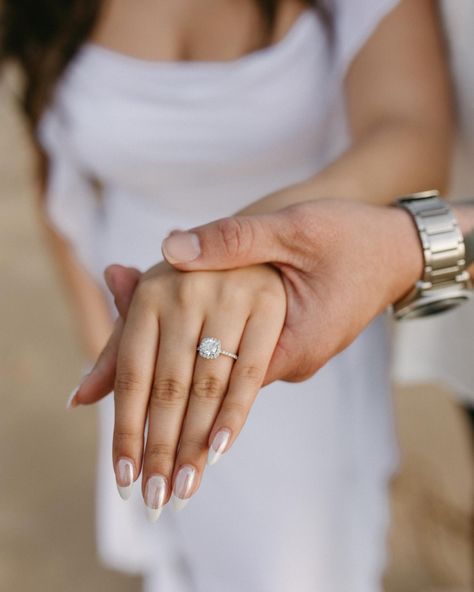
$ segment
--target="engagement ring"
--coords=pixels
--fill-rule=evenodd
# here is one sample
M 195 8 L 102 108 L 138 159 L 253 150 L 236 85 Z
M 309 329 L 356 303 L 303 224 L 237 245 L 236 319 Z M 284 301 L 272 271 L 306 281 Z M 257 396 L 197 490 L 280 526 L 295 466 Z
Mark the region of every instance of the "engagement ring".
M 215 359 L 222 355 L 230 357 L 236 360 L 239 358 L 236 354 L 228 352 L 222 349 L 220 340 L 216 338 L 210 337 L 205 337 L 201 339 L 201 340 L 197 350 L 200 356 L 206 359 Z

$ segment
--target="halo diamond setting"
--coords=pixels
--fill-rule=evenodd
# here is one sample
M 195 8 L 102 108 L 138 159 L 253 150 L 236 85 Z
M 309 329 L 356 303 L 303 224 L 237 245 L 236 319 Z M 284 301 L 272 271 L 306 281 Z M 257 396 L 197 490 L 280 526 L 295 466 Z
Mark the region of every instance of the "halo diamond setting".
M 209 359 L 215 359 L 222 355 L 230 357 L 237 361 L 238 355 L 233 353 L 229 352 L 222 349 L 221 342 L 219 339 L 211 337 L 203 337 L 201 340 L 197 350 L 202 358 Z
M 199 345 L 198 351 L 201 356 L 206 359 L 214 359 L 218 358 L 222 351 L 220 339 L 209 337 L 204 337 L 201 341 Z

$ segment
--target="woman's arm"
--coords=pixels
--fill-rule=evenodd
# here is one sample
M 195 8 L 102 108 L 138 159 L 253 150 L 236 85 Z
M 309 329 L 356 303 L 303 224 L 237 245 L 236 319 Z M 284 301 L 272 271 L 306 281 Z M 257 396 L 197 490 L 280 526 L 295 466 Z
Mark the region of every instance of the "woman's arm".
M 396 196 L 431 188 L 445 189 L 447 185 L 453 132 L 450 86 L 442 35 L 434 2 L 430 0 L 404 0 L 383 21 L 355 58 L 346 77 L 347 111 L 353 139 L 352 146 L 337 160 L 315 176 L 302 183 L 277 192 L 254 203 L 242 210 L 240 214 L 254 214 L 274 211 L 295 203 L 322 198 L 341 198 L 380 204 L 389 203 Z
M 81 335 L 86 356 L 92 360 L 96 359 L 110 336 L 112 325 L 112 320 L 103 291 L 94 279 L 84 268 L 77 259 L 69 243 L 52 226 L 43 209 L 40 209 L 40 219 L 54 259 L 59 269 L 63 282 L 66 287 L 76 317 L 78 329 Z

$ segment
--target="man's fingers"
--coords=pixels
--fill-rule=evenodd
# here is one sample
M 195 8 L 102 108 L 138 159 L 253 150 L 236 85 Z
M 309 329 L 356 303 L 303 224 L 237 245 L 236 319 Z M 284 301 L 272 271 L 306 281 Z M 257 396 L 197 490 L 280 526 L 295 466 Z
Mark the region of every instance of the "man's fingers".
M 292 241 L 287 239 L 294 230 L 289 220 L 289 216 L 283 214 L 284 210 L 271 214 L 248 216 L 239 216 L 224 218 L 202 226 L 191 229 L 186 232 L 174 232 L 165 239 L 162 244 L 162 253 L 169 263 L 181 270 L 214 269 L 228 269 L 269 262 L 288 262 L 291 256 L 282 245 Z
M 142 274 L 138 269 L 131 267 L 127 267 L 116 264 L 108 266 L 105 270 L 104 275 L 106 283 L 114 298 L 117 309 L 120 315 L 125 319 L 135 290 Z

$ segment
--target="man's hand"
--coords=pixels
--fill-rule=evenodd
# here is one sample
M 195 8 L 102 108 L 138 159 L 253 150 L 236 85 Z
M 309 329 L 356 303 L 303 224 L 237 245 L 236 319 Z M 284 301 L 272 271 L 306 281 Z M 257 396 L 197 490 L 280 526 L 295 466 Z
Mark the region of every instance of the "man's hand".
M 333 356 L 347 347 L 376 315 L 407 292 L 422 274 L 423 258 L 414 224 L 409 215 L 401 209 L 375 206 L 336 200 L 319 200 L 300 204 L 266 215 L 227 218 L 184 232 L 174 232 L 163 242 L 163 256 L 176 268 L 185 271 L 201 269 L 223 269 L 265 262 L 272 262 L 281 272 L 287 294 L 288 306 L 286 321 L 266 378 L 266 384 L 274 380 L 301 381 L 311 376 Z
M 336 354 L 348 346 L 376 315 L 407 292 L 422 274 L 423 258 L 415 226 L 408 213 L 398 208 L 382 207 L 337 200 L 320 200 L 295 205 L 270 214 L 226 218 L 185 232 L 175 231 L 163 242 L 163 256 L 180 271 L 228 269 L 266 262 L 272 263 L 281 273 L 287 297 L 288 307 L 284 327 L 274 352 L 264 384 L 280 379 L 288 381 L 301 381 L 311 376 Z M 81 387 L 81 403 L 96 401 L 99 394 L 112 391 L 119 327 L 94 370 Z M 137 271 L 116 265 L 109 267 L 106 273 L 107 282 L 114 295 L 120 314 L 125 318 L 137 278 Z

